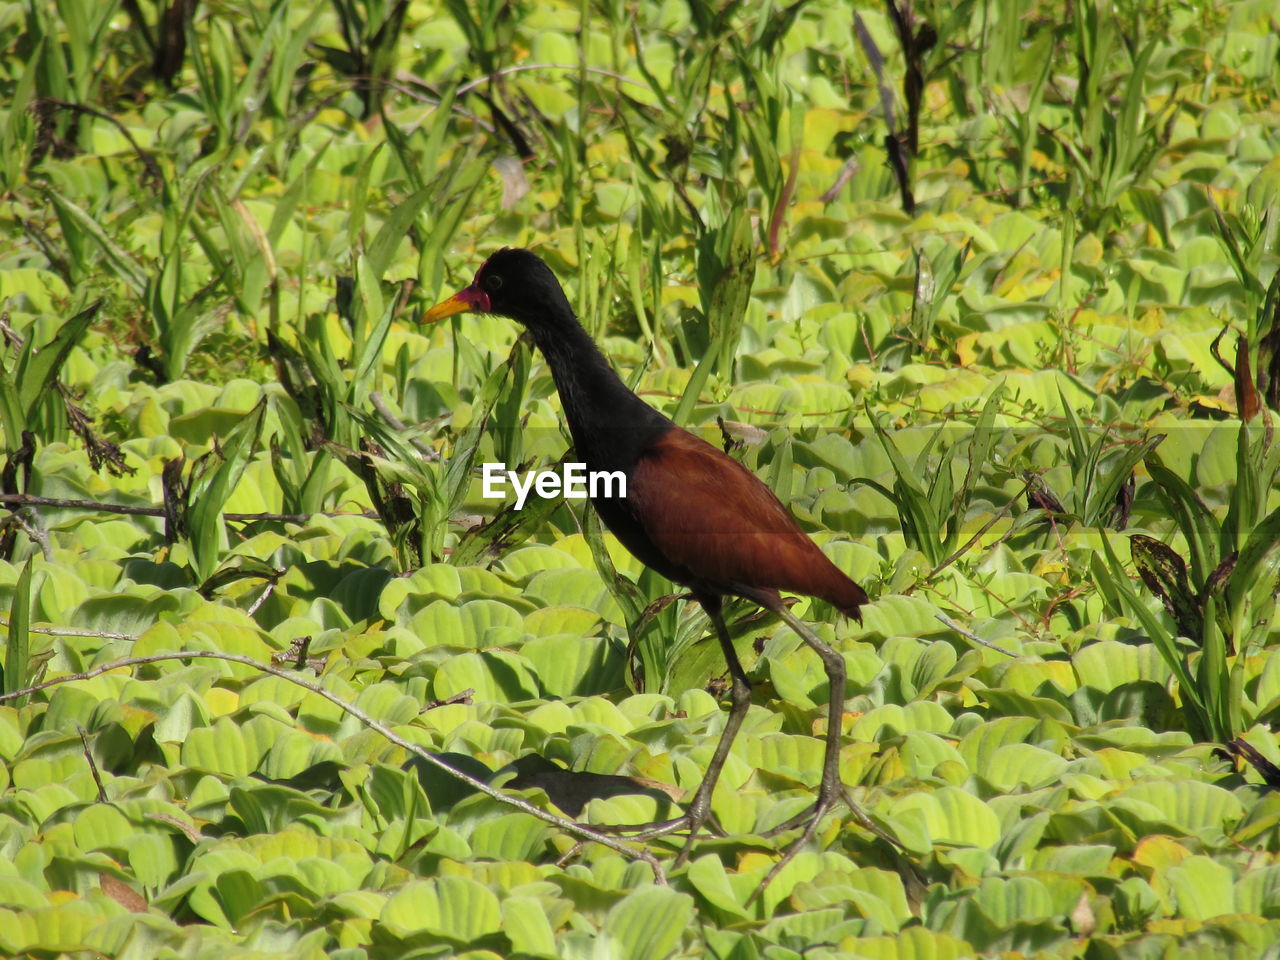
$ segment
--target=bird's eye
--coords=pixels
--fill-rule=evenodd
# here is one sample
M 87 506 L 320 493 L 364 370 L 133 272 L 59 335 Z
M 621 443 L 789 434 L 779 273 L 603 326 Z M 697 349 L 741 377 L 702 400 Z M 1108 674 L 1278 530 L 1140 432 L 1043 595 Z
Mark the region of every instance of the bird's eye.
M 496 291 L 500 289 L 502 285 L 502 278 L 498 275 L 492 274 L 485 277 L 483 283 L 484 287 L 490 291 Z

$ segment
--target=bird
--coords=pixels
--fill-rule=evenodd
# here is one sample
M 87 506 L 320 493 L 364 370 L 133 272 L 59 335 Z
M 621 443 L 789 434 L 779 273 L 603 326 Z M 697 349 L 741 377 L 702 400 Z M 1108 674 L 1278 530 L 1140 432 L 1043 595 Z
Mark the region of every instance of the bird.
M 621 471 L 626 476 L 625 495 L 591 499 L 602 523 L 638 561 L 689 591 L 709 616 L 731 676 L 729 713 L 723 733 L 702 780 L 681 817 L 637 827 L 636 837 L 646 838 L 686 830 L 689 834 L 676 863 L 686 860 L 698 832 L 709 817 L 712 792 L 751 702 L 751 685 L 731 641 L 722 613 L 726 597 L 743 597 L 778 615 L 820 656 L 829 682 L 829 704 L 823 769 L 815 805 L 770 833 L 808 824 L 799 842 L 805 841 L 843 792 L 838 766 L 846 674 L 843 657 L 790 612 L 781 591 L 821 598 L 858 622 L 869 599 L 865 591 L 826 556 L 767 485 L 742 464 L 657 411 L 627 387 L 578 320 L 551 268 L 534 251 L 505 247 L 485 259 L 470 285 L 422 313 L 425 325 L 468 311 L 511 318 L 526 329 L 551 370 L 576 454 L 589 473 Z

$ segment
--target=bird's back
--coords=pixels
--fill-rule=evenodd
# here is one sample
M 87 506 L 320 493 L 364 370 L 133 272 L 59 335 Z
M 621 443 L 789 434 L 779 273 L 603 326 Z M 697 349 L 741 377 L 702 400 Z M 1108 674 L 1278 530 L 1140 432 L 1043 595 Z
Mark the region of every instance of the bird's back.
M 639 559 L 680 583 L 728 594 L 738 594 L 744 589 L 767 592 L 783 590 L 826 599 L 847 615 L 860 618 L 858 608 L 869 600 L 860 586 L 838 569 L 800 528 L 788 510 L 762 481 L 743 465 L 687 431 L 674 426 L 644 450 L 631 470 L 626 509 L 663 562 L 656 562 L 648 549 L 637 550 L 621 530 L 614 531 Z M 603 510 L 606 525 L 613 526 Z

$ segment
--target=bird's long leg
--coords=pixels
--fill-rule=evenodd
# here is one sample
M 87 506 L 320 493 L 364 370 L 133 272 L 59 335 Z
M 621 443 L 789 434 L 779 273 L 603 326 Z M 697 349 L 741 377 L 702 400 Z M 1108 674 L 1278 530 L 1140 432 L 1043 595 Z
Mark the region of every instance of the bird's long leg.
M 747 902 L 755 900 L 781 871 L 811 839 L 823 815 L 841 798 L 847 804 L 854 819 L 862 826 L 897 850 L 906 853 L 906 848 L 899 840 L 883 830 L 862 811 L 844 787 L 839 774 L 840 731 L 847 677 L 843 657 L 829 645 L 816 636 L 810 628 L 789 612 L 779 600 L 776 606 L 766 597 L 758 601 L 778 614 L 822 659 L 829 681 L 828 726 L 823 770 L 818 797 L 814 805 L 765 834 L 771 836 L 804 824 L 805 830 L 773 866 Z M 908 863 L 913 874 L 918 878 L 918 871 Z
M 829 684 L 829 698 L 825 752 L 823 767 L 817 799 L 812 807 L 771 830 L 766 835 L 772 836 L 805 823 L 809 826 L 800 842 L 808 839 L 820 818 L 842 797 L 843 787 L 839 773 L 840 739 L 846 684 L 846 670 L 843 656 L 828 644 L 821 640 L 810 628 L 791 613 L 784 603 L 774 598 L 762 598 L 760 602 L 778 615 L 822 660 Z
M 712 795 L 731 747 L 741 727 L 750 704 L 751 685 L 737 655 L 721 613 L 721 600 L 717 595 L 696 595 L 712 622 L 727 663 L 731 678 L 731 708 L 719 742 L 700 784 L 684 814 L 672 820 L 626 828 L 615 827 L 603 828 L 608 832 L 629 832 L 634 830 L 633 839 L 646 839 L 688 829 L 688 839 L 677 858 L 676 865 L 683 863 L 688 857 L 698 832 L 709 816 Z
M 805 624 L 793 615 L 779 598 L 764 597 L 760 602 L 779 615 L 822 660 L 829 683 L 829 703 L 825 754 L 818 796 L 813 806 L 764 834 L 769 837 L 804 824 L 805 828 L 801 836 L 789 846 L 748 899 L 748 903 L 754 901 L 811 839 L 822 817 L 845 792 L 839 773 L 840 738 L 846 680 L 846 669 L 842 655 L 823 641 Z
M 681 865 L 689 856 L 698 831 L 709 815 L 712 796 L 727 756 L 740 729 L 750 704 L 751 685 L 736 653 L 721 612 L 720 597 L 708 598 L 699 597 L 712 622 L 726 660 L 731 678 L 731 708 L 722 735 L 704 776 L 686 813 L 689 820 L 689 833 L 685 844 L 676 860 L 675 866 Z

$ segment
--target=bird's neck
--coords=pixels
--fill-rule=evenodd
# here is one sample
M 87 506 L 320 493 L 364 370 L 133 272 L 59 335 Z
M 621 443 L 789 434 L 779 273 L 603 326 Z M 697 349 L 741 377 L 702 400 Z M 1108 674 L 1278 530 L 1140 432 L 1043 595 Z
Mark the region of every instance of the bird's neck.
M 577 320 L 556 324 L 554 329 L 532 327 L 534 340 L 543 354 L 552 372 L 578 456 L 593 469 L 627 469 L 637 453 L 650 438 L 671 428 L 671 421 L 636 396 L 624 383 Z

